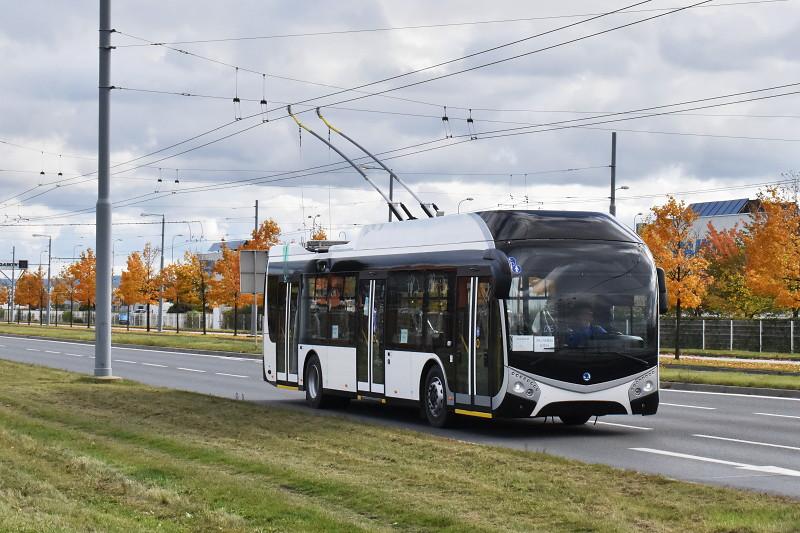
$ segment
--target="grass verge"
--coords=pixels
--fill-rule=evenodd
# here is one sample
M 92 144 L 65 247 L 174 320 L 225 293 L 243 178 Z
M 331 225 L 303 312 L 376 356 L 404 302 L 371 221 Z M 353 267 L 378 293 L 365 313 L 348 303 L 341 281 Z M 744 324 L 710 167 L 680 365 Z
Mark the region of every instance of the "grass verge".
M 736 350 L 706 350 L 686 348 L 682 350 L 682 355 L 691 355 L 715 357 L 725 357 L 745 359 L 766 359 L 789 360 L 795 360 L 800 361 L 800 354 L 796 353 L 772 352 L 759 352 Z M 674 348 L 661 347 L 661 353 L 664 355 L 674 355 Z
M 733 360 L 721 360 L 713 358 L 683 358 L 676 360 L 672 357 L 661 357 L 660 360 L 662 367 L 670 367 L 680 365 L 686 365 L 694 367 L 698 367 L 702 370 L 712 370 L 716 368 L 734 370 L 739 370 L 744 373 L 751 372 L 757 373 L 761 372 L 788 373 L 795 373 L 800 379 L 800 364 L 786 361 L 757 361 L 741 359 Z
M 166 331 L 161 333 L 141 331 L 121 332 L 115 329 L 112 334 L 112 342 L 120 344 L 130 344 L 156 347 L 224 351 L 240 353 L 261 354 L 261 344 L 256 345 L 254 338 L 237 338 L 230 335 L 199 335 L 194 333 L 178 334 Z M 84 341 L 95 341 L 95 330 L 84 327 L 52 327 L 32 326 L 0 323 L 0 334 L 6 333 L 10 334 L 27 335 L 65 340 Z
M 660 370 L 660 378 L 664 381 L 704 384 L 783 389 L 800 390 L 800 377 L 760 374 L 754 374 L 742 372 L 693 370 L 679 369 L 672 369 L 667 366 L 662 366 Z
M 677 481 L 557 458 L 549 455 L 476 445 L 409 431 L 364 424 L 277 407 L 268 407 L 124 382 L 102 384 L 65 372 L 0 361 L 0 529 L 11 531 L 75 530 L 130 531 L 434 531 L 797 531 L 800 527 L 800 506 L 791 499 Z

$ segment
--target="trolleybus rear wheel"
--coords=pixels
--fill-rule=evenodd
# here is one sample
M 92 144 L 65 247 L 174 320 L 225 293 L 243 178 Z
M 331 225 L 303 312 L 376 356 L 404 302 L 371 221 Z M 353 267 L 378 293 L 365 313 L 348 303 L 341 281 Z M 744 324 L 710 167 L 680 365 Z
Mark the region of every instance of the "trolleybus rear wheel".
M 318 409 L 323 407 L 323 387 L 321 367 L 317 357 L 313 356 L 306 369 L 305 383 L 306 395 L 306 403 L 313 408 Z

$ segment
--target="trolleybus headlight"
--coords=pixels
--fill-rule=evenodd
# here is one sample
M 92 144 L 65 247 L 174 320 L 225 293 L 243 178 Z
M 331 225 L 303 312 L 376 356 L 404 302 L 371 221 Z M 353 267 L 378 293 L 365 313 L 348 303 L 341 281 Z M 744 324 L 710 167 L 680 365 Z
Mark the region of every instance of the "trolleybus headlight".
M 629 391 L 629 399 L 632 400 L 641 396 L 649 394 L 655 391 L 657 387 L 656 376 L 656 369 L 652 369 L 639 377 L 631 384 Z
M 516 381 L 513 386 L 513 391 L 516 393 L 520 394 L 524 393 L 526 389 L 522 382 L 520 381 Z

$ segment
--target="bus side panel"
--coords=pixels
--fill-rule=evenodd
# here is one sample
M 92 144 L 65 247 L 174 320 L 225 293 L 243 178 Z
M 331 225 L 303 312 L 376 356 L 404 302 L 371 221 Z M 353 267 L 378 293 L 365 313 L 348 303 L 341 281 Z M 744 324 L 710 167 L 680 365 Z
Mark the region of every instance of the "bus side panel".
M 434 353 L 418 352 L 411 352 L 395 350 L 387 350 L 386 354 L 385 393 L 386 397 L 393 397 L 411 400 L 420 400 L 419 384 L 422 378 L 422 369 L 429 360 L 434 360 L 438 362 L 438 358 Z
M 352 347 L 327 346 L 327 360 L 325 365 L 323 365 L 323 375 L 326 376 L 324 383 L 325 388 L 357 393 L 356 376 L 356 348 Z
M 268 336 L 264 335 L 264 343 L 263 358 L 266 378 L 269 383 L 276 384 L 276 344 L 270 341 Z

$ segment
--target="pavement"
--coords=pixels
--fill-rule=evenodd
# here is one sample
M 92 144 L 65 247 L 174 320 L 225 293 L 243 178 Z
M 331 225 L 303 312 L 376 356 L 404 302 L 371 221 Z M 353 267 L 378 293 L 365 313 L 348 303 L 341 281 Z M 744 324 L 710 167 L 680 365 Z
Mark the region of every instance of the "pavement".
M 352 402 L 348 409 L 315 412 L 329 416 L 341 416 L 391 427 L 401 427 L 465 441 L 532 451 L 541 451 L 590 463 L 597 463 L 689 481 L 780 494 L 800 499 L 800 399 L 731 393 L 662 389 L 659 413 L 654 416 L 606 416 L 579 427 L 570 427 L 548 420 L 491 420 L 460 418 L 454 427 L 442 430 L 431 428 L 419 418 L 418 410 L 384 406 L 366 402 Z M 148 384 L 254 402 L 267 406 L 277 404 L 304 410 L 303 393 L 279 390 L 262 381 L 261 361 L 257 359 L 115 346 L 112 350 L 112 367 L 115 375 Z M 63 341 L 0 336 L 0 358 L 89 374 L 93 372 L 93 346 Z

